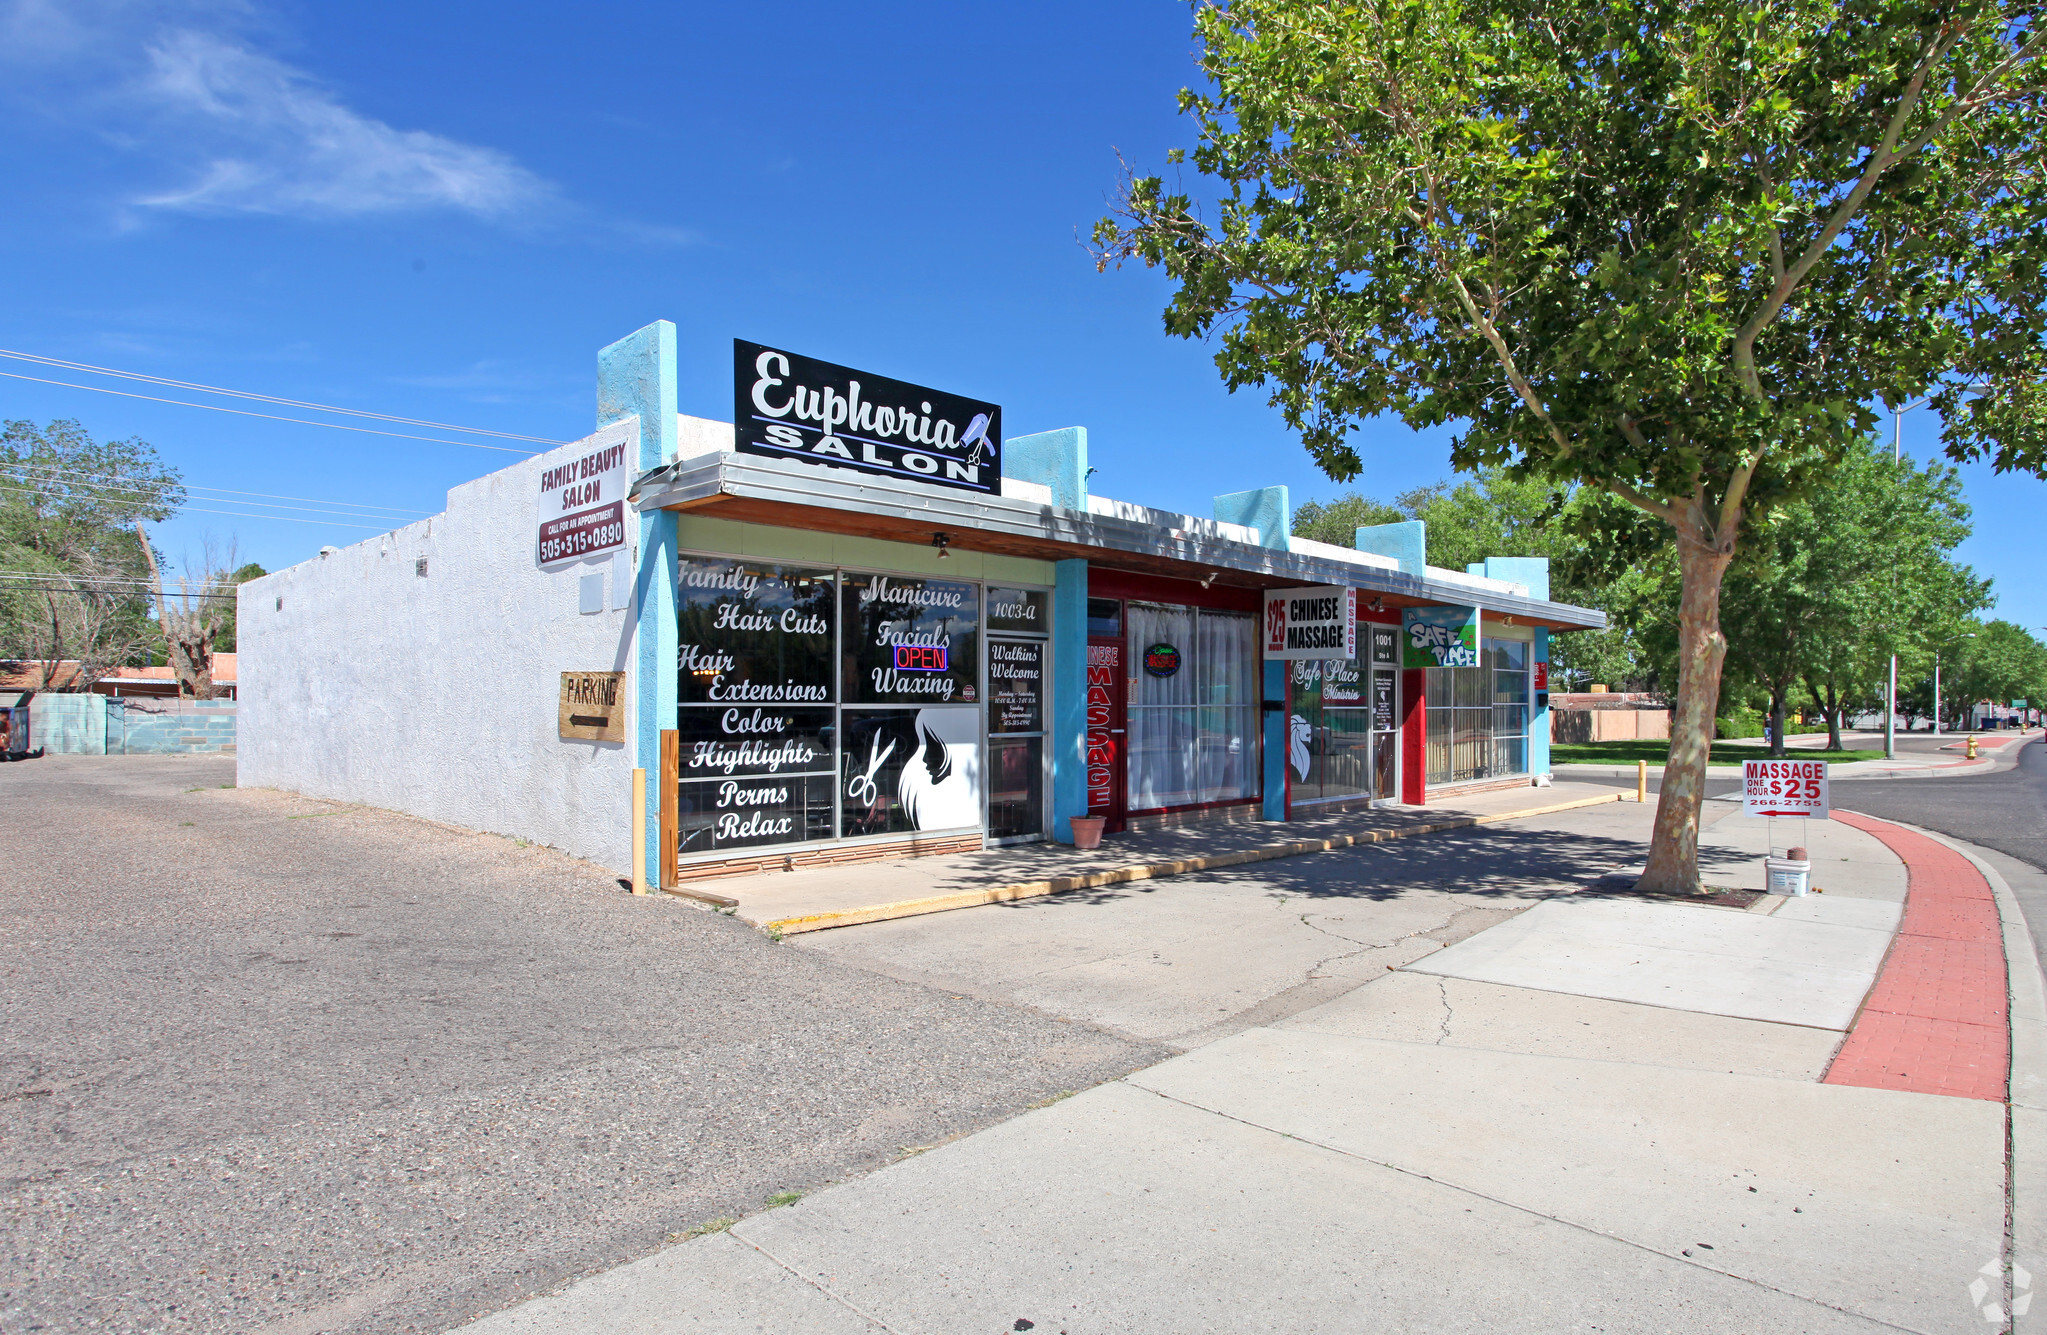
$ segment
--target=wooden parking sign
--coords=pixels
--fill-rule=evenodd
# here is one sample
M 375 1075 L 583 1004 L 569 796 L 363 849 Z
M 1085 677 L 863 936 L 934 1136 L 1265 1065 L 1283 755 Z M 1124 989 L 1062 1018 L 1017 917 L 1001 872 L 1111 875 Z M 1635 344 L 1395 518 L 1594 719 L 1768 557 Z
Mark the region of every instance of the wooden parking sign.
M 625 672 L 583 672 L 567 671 L 560 674 L 559 735 L 562 740 L 623 742 L 625 727 Z

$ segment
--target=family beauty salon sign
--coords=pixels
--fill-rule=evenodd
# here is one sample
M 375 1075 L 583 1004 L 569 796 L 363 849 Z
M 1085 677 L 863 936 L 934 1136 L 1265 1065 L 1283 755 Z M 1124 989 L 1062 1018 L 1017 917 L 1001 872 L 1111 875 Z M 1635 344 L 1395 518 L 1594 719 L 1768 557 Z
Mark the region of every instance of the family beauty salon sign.
M 1000 494 L 1001 411 L 1000 407 L 752 343 L 734 340 L 735 438 L 738 452 L 777 458 L 790 458 L 984 494 Z
M 542 469 L 539 479 L 537 554 L 540 565 L 548 566 L 614 551 L 626 545 L 625 499 L 636 453 L 637 424 L 631 420 L 606 427 L 570 449 L 556 452 L 562 461 Z

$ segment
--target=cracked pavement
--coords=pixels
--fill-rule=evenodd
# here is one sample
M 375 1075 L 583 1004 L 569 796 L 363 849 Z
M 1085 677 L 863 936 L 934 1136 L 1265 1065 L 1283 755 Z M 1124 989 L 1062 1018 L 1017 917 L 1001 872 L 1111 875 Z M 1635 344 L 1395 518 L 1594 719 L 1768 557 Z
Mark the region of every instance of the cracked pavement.
M 680 1231 L 886 1164 L 906 1146 L 939 1143 L 1159 1059 L 1162 1050 L 1018 1008 L 888 979 L 785 944 L 676 898 L 629 896 L 609 873 L 542 848 L 385 812 L 231 787 L 232 759 L 57 756 L 0 768 L 0 903 L 0 1331 L 435 1332 L 570 1278 L 641 1257 Z
M 1549 895 L 1576 887 L 1610 867 L 1640 856 L 1637 814 L 1607 807 L 1307 856 L 840 929 L 799 938 L 798 945 L 893 977 L 1088 1022 L 1134 1039 L 1186 1050 L 1308 1010 L 1519 913 Z

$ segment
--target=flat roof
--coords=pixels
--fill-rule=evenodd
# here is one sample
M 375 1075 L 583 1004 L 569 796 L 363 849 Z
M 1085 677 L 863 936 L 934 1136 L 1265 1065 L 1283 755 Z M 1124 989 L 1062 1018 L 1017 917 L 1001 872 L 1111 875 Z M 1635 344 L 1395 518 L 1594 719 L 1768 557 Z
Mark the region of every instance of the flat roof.
M 1563 630 L 1603 629 L 1608 623 L 1602 611 L 1513 594 L 1497 582 L 1430 573 L 1418 577 L 1381 566 L 1255 544 L 1220 535 L 1216 523 L 1187 517 L 1183 525 L 1150 523 L 1022 499 L 909 483 L 822 465 L 721 451 L 685 457 L 641 475 L 630 494 L 636 509 L 691 511 L 739 521 L 921 544 L 943 531 L 955 548 L 1048 560 L 1082 558 L 1098 566 L 1172 578 L 1201 580 L 1254 589 L 1315 585 L 1346 585 L 1374 594 L 1388 606 L 1475 605 L 1487 613 L 1520 624 Z

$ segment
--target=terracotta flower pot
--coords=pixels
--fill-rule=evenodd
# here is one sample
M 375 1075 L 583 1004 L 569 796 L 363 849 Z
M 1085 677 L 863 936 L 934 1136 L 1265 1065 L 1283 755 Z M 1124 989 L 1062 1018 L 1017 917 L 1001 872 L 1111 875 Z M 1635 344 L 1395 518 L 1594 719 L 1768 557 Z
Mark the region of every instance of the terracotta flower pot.
M 1069 818 L 1075 847 L 1082 850 L 1098 849 L 1102 839 L 1106 818 L 1102 817 L 1085 816 Z

